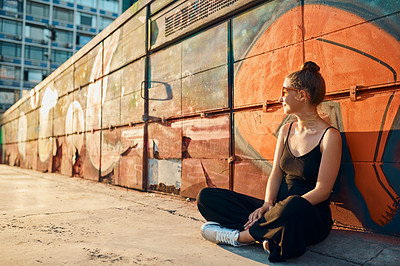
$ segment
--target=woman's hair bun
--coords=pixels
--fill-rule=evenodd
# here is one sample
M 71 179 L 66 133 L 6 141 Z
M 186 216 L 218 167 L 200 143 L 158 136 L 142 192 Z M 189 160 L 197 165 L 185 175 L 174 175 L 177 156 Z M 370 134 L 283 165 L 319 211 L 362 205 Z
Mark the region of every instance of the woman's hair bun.
M 308 61 L 304 63 L 302 67 L 302 70 L 309 70 L 317 72 L 319 72 L 320 68 L 317 64 L 311 61 Z

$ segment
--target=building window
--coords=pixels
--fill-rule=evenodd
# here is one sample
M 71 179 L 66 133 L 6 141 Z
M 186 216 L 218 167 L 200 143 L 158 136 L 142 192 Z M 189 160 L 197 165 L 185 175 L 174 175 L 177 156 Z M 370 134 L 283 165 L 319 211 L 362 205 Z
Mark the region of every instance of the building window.
M 100 9 L 116 13 L 119 13 L 119 1 L 111 0 L 100 0 Z
M 29 25 L 28 23 L 25 28 L 25 37 L 30 38 L 36 40 L 45 40 L 45 28 L 43 27 L 38 26 L 34 25 Z
M 5 19 L 0 19 L 0 30 L 2 33 L 14 35 L 21 35 L 22 30 L 22 26 L 21 22 L 13 21 Z
M 72 56 L 72 52 L 63 51 L 57 50 L 53 50 L 52 53 L 52 61 L 58 63 L 62 63 L 64 62 Z
M 31 59 L 34 60 L 38 60 L 43 61 L 47 60 L 47 49 L 45 48 L 30 46 L 26 46 L 25 49 L 25 58 Z
M 100 22 L 100 29 L 102 30 L 106 28 L 107 26 L 113 22 L 113 19 L 106 18 L 104 17 L 100 17 L 99 24 Z
M 49 6 L 33 2 L 27 2 L 27 13 L 31 15 L 36 16 L 47 18 L 49 17 Z
M 58 30 L 57 28 L 56 33 L 56 42 L 62 43 L 64 44 L 68 44 L 68 43 L 72 44 L 73 42 L 73 33 L 69 31 Z
M 1 9 L 5 11 L 22 12 L 23 7 L 23 3 L 22 1 L 12 0 L 2 0 L 0 3 Z
M 5 79 L 18 80 L 20 77 L 20 68 L 18 67 L 1 65 L 0 68 L 0 77 L 1 79 Z
M 38 69 L 25 69 L 24 72 L 24 81 L 29 82 L 38 83 L 42 81 L 46 76 L 46 71 Z
M 86 35 L 82 34 L 78 34 L 77 39 L 77 45 L 82 46 L 88 43 L 93 37 L 93 36 Z
M 53 17 L 55 20 L 64 21 L 66 22 L 73 23 L 73 11 L 71 10 L 64 9 L 56 7 L 54 7 L 53 12 Z
M 77 4 L 79 4 L 85 6 L 96 8 L 97 6 L 97 0 L 77 0 Z
M 78 24 L 82 25 L 83 26 L 88 26 L 94 28 L 96 27 L 96 17 L 92 15 L 84 13 L 77 12 L 77 20 Z
M 3 42 L 0 42 L 0 54 L 4 56 L 17 57 L 21 57 L 21 45 L 19 44 Z

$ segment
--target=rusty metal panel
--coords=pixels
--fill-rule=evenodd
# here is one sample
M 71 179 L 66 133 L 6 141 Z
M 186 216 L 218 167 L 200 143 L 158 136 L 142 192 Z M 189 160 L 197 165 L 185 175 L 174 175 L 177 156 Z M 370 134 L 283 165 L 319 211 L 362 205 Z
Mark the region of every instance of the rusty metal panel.
M 11 143 L 13 144 L 6 144 L 6 164 L 10 165 L 11 166 L 19 166 L 20 163 L 20 159 L 18 155 L 18 148 L 16 143 Z
M 70 153 L 69 155 L 68 149 L 67 138 L 70 138 L 70 136 L 58 136 L 56 142 L 57 152 L 54 154 L 53 152 L 53 159 L 52 172 L 57 172 L 64 175 L 71 176 L 72 176 L 72 161 L 74 157 Z
M 265 160 L 272 162 L 274 157 L 277 135 L 282 124 L 285 118 L 285 115 L 282 109 L 278 109 L 277 111 L 269 113 L 265 113 L 260 110 L 250 111 L 244 111 L 235 113 L 234 119 L 235 139 L 235 155 L 239 157 L 239 160 L 243 159 L 252 160 Z
M 170 123 L 165 124 L 155 123 L 149 124 L 148 128 L 149 146 L 149 157 L 156 159 L 179 159 L 182 157 L 182 153 L 184 153 L 182 139 L 182 121 L 178 121 Z
M 74 88 L 78 88 L 86 85 L 90 82 L 93 82 L 98 79 L 102 76 L 102 64 L 104 63 L 102 59 L 103 50 L 102 48 L 102 44 L 99 44 L 79 60 L 75 62 L 74 81 Z
M 37 168 L 37 160 L 38 154 L 37 150 L 38 145 L 37 144 L 37 140 L 33 140 L 31 141 L 27 141 L 26 144 L 26 148 L 29 152 L 26 155 L 26 168 L 36 170 Z
M 180 193 L 182 197 L 196 198 L 197 194 L 202 188 L 207 186 L 223 188 L 229 189 L 229 165 L 227 160 L 219 159 L 200 159 L 189 158 L 183 159 L 182 166 L 182 176 L 181 189 Z
M 102 101 L 103 105 L 102 110 L 102 127 L 105 128 L 120 125 L 121 103 L 121 95 L 122 79 L 121 75 L 122 71 L 119 70 L 107 76 L 103 80 L 103 90 L 102 95 L 103 99 Z
M 206 118 L 197 118 L 183 121 L 183 138 L 182 148 L 185 144 L 185 156 L 182 158 L 215 159 L 223 159 L 227 160 L 229 156 L 229 150 L 230 124 L 228 115 Z
M 194 74 L 182 79 L 182 113 L 185 114 L 200 112 L 208 110 L 227 108 L 228 106 L 228 75 L 227 66 L 222 66 L 210 70 Z
M 65 139 L 65 149 L 63 149 L 63 160 L 61 166 L 61 173 L 64 173 L 68 175 L 75 176 L 79 176 L 83 177 L 84 170 L 83 163 L 83 159 L 88 158 L 85 152 L 85 133 L 74 133 L 72 134 L 68 134 Z
M 139 125 L 132 127 L 124 127 L 119 129 L 121 132 L 121 147 L 120 160 L 118 166 L 118 175 L 116 175 L 116 184 L 130 188 L 143 189 L 143 157 L 144 129 L 143 125 Z
M 181 186 L 182 158 L 186 154 L 182 137 L 182 121 L 176 121 L 176 122 L 161 124 L 163 123 L 153 123 L 148 125 L 149 147 L 148 171 L 149 175 L 149 189 L 152 190 L 170 193 L 179 194 Z
M 165 192 L 180 195 L 181 185 L 182 159 L 149 159 L 149 189 L 152 190 Z
M 100 160 L 100 154 L 101 144 L 100 139 L 101 131 L 96 131 L 90 132 L 83 133 L 84 137 L 83 145 L 81 151 L 78 155 L 82 163 L 79 170 L 79 165 L 76 165 L 76 168 L 79 173 L 81 173 L 83 178 L 97 181 L 99 180 Z
M 271 162 L 266 160 L 249 160 L 245 159 L 235 163 L 234 167 L 233 188 L 234 191 L 255 197 L 261 199 L 265 199 L 265 193 L 267 181 L 269 176 L 271 172 L 272 166 Z
M 120 28 L 104 40 L 104 63 L 105 61 L 103 72 L 105 75 L 112 71 L 141 56 L 145 55 L 145 28 L 146 14 L 144 9 L 133 17 L 128 21 Z M 108 60 L 110 63 L 106 64 Z
M 100 166 L 101 168 L 99 181 L 108 183 L 113 184 L 117 184 L 115 179 L 116 173 L 115 169 L 118 169 L 119 159 L 122 152 L 121 141 L 120 143 L 121 137 L 121 130 L 122 129 L 118 128 L 113 130 L 101 130 L 101 162 Z
M 298 1 L 269 1 L 269 2 L 255 9 L 233 18 L 232 23 L 232 37 L 234 56 L 235 61 L 272 51 L 301 42 L 302 40 L 301 21 L 301 9 Z M 277 66 L 276 71 L 281 72 L 282 70 Z

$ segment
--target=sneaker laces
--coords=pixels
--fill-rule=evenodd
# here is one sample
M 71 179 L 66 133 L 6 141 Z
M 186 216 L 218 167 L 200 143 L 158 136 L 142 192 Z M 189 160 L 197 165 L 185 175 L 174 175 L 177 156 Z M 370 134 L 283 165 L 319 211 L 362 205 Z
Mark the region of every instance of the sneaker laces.
M 226 230 L 217 230 L 216 233 L 216 240 L 220 243 L 229 244 L 233 246 L 238 246 L 238 244 L 237 240 L 239 231 L 235 230 L 227 229 L 229 230 L 224 229 Z

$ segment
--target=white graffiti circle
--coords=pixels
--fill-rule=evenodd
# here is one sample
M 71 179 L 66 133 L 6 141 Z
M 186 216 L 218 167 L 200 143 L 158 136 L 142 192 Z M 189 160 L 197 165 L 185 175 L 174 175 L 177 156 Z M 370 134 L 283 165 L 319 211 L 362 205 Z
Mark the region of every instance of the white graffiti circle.
M 88 88 L 87 99 L 86 122 L 86 145 L 88 156 L 92 165 L 97 169 L 100 169 L 100 150 L 102 146 L 100 142 L 100 131 L 93 131 L 91 130 L 100 128 L 101 124 L 101 106 L 104 100 L 104 97 L 107 92 L 107 76 L 103 80 L 104 86 L 102 87 L 102 83 L 99 79 L 94 83 L 90 83 Z M 100 76 L 103 68 L 107 72 L 109 71 L 113 55 L 118 45 L 119 35 L 119 31 L 118 31 L 112 35 L 112 36 L 104 48 L 104 59 L 103 56 L 103 52 L 101 48 L 96 56 L 91 75 L 90 80 L 96 80 L 96 78 Z M 110 168 L 119 157 L 119 150 L 114 150 L 104 149 L 102 152 L 103 158 L 114 158 L 110 160 L 108 159 L 102 160 L 101 165 L 102 171 Z M 108 146 L 104 142 L 103 139 L 104 146 Z M 102 90 L 103 88 L 103 100 L 102 97 Z M 107 110 L 103 110 L 103 112 L 107 112 Z
M 23 161 L 25 161 L 26 155 L 26 150 L 27 130 L 27 120 L 24 112 L 21 111 L 20 113 L 20 117 L 18 123 L 18 132 L 17 136 L 18 140 L 18 150 L 20 154 L 22 157 Z
M 38 146 L 39 158 L 41 162 L 45 162 L 50 157 L 52 149 L 53 141 L 52 123 L 51 119 L 50 114 L 51 109 L 56 105 L 57 101 L 57 91 L 53 91 L 52 87 L 48 87 L 45 91 L 43 97 L 40 109 L 39 128 L 39 135 Z
M 83 134 L 78 134 L 84 131 L 84 116 L 82 108 L 78 101 L 73 101 L 69 106 L 67 111 L 65 125 L 66 138 L 67 146 L 67 150 L 68 158 L 74 158 L 75 153 L 76 149 L 80 154 L 81 149 L 83 145 Z M 75 163 L 74 161 L 73 159 L 73 163 Z

